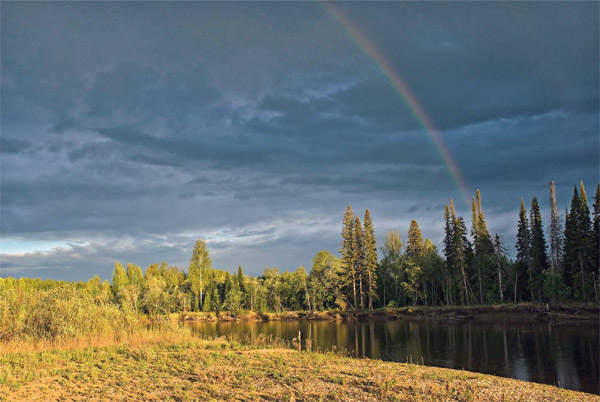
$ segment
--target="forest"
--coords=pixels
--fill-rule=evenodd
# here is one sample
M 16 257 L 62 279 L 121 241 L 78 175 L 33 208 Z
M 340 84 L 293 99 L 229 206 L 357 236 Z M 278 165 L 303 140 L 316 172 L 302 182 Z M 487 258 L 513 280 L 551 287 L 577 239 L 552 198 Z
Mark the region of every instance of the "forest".
M 281 272 L 276 268 L 266 268 L 260 277 L 245 275 L 240 265 L 235 273 L 213 268 L 206 241 L 196 241 L 187 271 L 163 262 L 150 265 L 144 272 L 139 265 L 116 263 L 110 282 L 95 276 L 88 281 L 70 282 L 24 278 L 0 278 L 0 338 L 7 340 L 30 331 L 38 331 L 35 336 L 63 335 L 74 329 L 61 327 L 80 320 L 82 326 L 126 324 L 131 316 L 142 314 L 154 317 L 185 311 L 228 312 L 235 316 L 247 311 L 280 313 L 286 311 L 362 310 L 413 305 L 440 306 L 530 302 L 559 303 L 571 301 L 599 303 L 599 282 L 600 184 L 596 190 L 591 213 L 583 183 L 575 187 L 570 206 L 563 218 L 557 209 L 554 182 L 549 183 L 550 212 L 545 226 L 537 199 L 533 198 L 528 212 L 522 200 L 517 224 L 516 258 L 508 258 L 508 246 L 499 235 L 490 233 L 483 210 L 481 194 L 478 190 L 472 202 L 471 228 L 467 228 L 464 218 L 456 214 L 452 199 L 444 210 L 445 234 L 441 253 L 422 233 L 416 220 L 411 222 L 405 243 L 399 231 L 388 232 L 378 248 L 369 209 L 365 210 L 363 222 L 349 205 L 343 216 L 339 257 L 328 251 L 320 251 L 314 256 L 310 274 L 302 265 L 293 272 Z M 86 310 L 98 319 L 87 322 Z M 52 320 L 54 316 L 67 316 L 68 320 Z

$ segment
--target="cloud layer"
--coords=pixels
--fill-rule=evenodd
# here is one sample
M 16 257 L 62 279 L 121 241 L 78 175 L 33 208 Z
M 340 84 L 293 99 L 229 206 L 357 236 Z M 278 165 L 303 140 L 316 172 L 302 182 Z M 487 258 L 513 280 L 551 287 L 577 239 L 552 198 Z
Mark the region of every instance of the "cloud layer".
M 454 181 L 423 128 L 377 66 L 338 22 L 318 3 L 5 3 L 1 18 L 2 84 L 0 230 L 2 237 L 0 276 L 34 276 L 84 280 L 97 272 L 107 279 L 116 260 L 144 265 L 163 260 L 186 268 L 194 238 L 207 238 L 216 267 L 230 269 L 242 264 L 248 273 L 259 274 L 266 265 L 289 269 L 308 264 L 319 249 L 338 250 L 341 216 L 349 203 L 358 211 L 371 210 L 379 238 L 394 227 L 405 233 L 412 218 L 418 220 L 426 236 L 440 244 L 444 203 L 453 196 L 462 214 L 470 215 Z M 438 128 L 471 191 L 480 187 L 491 230 L 501 233 L 512 248 L 519 201 L 537 196 L 546 207 L 548 178 L 556 180 L 560 206 L 567 206 L 573 184 L 581 180 L 594 186 L 598 179 L 599 120 L 598 3 L 354 3 L 337 5 L 380 49 L 406 81 Z

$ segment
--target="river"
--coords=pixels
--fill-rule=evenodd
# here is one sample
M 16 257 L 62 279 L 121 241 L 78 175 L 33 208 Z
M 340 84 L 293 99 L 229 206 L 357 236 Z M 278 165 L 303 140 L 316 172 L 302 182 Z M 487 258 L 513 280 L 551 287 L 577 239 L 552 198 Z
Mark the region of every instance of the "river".
M 239 336 L 264 334 L 290 341 L 301 331 L 304 347 L 308 338 L 313 350 L 332 351 L 348 354 L 359 358 L 363 357 L 388 361 L 405 362 L 473 371 L 524 380 L 555 385 L 565 388 L 600 394 L 600 346 L 600 326 L 592 323 L 576 324 L 564 324 L 532 322 L 511 322 L 498 318 L 492 321 L 471 320 L 466 322 L 429 319 L 406 319 L 391 321 L 279 321 L 257 322 L 242 321 L 224 322 L 197 322 L 188 324 L 197 336 L 208 337 L 235 334 Z

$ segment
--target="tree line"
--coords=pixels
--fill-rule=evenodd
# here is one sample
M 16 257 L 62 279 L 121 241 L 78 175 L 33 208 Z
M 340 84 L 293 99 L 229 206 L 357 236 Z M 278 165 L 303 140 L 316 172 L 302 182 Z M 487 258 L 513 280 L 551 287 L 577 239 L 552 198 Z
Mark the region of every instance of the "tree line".
M 386 234 L 378 251 L 373 222 L 367 208 L 362 222 L 349 205 L 343 216 L 339 257 L 328 251 L 320 251 L 314 256 L 310 273 L 302 266 L 291 272 L 281 272 L 276 268 L 266 268 L 261 276 L 253 277 L 245 274 L 240 265 L 235 273 L 214 268 L 205 240 L 196 241 L 187 271 L 165 263 L 149 265 L 144 273 L 139 265 L 115 263 L 111 282 L 103 281 L 97 276 L 86 282 L 68 283 L 52 280 L 0 278 L 0 290 L 33 288 L 45 291 L 67 285 L 87 294 L 99 306 L 117 306 L 125 312 L 161 315 L 182 311 L 227 312 L 237 315 L 247 311 L 279 313 L 294 310 L 316 311 L 338 309 L 360 310 L 411 305 L 433 306 L 533 302 L 598 301 L 600 289 L 599 275 L 600 189 L 598 184 L 591 214 L 583 182 L 575 188 L 570 206 L 562 218 L 557 208 L 554 183 L 550 181 L 550 213 L 546 232 L 537 198 L 533 198 L 528 212 L 522 200 L 517 227 L 516 258 L 508 258 L 507 247 L 500 236 L 489 232 L 479 189 L 473 199 L 470 231 L 463 217 L 457 215 L 452 199 L 444 209 L 444 237 L 441 255 L 431 241 L 424 237 L 417 221 L 412 219 L 405 244 L 396 229 Z

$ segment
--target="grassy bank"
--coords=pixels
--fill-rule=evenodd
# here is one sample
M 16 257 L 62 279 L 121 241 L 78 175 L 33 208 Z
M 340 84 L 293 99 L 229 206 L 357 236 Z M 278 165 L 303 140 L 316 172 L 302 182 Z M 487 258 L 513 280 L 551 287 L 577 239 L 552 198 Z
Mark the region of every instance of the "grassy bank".
M 0 400 L 12 401 L 87 400 L 111 401 L 120 400 L 254 400 L 312 401 L 327 400 L 394 401 L 600 401 L 600 397 L 553 387 L 470 372 L 372 360 L 355 359 L 333 354 L 298 352 L 268 338 L 199 340 L 190 336 L 189 332 L 160 329 L 141 332 L 124 339 L 88 339 L 90 346 L 75 343 L 59 345 L 40 344 L 25 351 L 17 351 L 14 346 L 0 349 Z
M 593 304 L 552 304 L 521 303 L 519 304 L 485 305 L 465 306 L 414 306 L 398 308 L 387 308 L 361 311 L 337 310 L 317 312 L 295 311 L 276 313 L 263 313 L 247 312 L 235 316 L 227 312 L 215 313 L 191 312 L 170 315 L 172 319 L 183 321 L 230 321 L 234 320 L 249 321 L 307 320 L 337 320 L 370 319 L 392 320 L 407 318 L 475 319 L 496 319 L 500 317 L 511 320 L 529 320 L 533 319 L 541 321 L 590 321 L 597 322 L 600 317 L 600 307 Z

